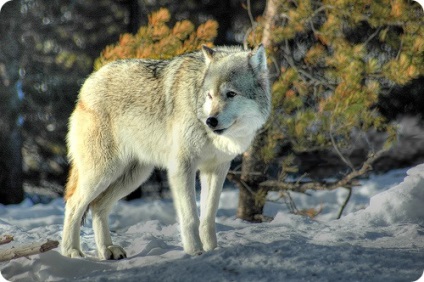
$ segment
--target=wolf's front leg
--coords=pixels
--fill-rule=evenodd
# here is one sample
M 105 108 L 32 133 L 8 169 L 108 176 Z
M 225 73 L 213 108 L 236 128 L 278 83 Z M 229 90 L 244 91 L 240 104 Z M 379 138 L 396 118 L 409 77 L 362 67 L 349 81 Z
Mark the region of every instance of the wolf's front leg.
M 184 249 L 185 252 L 192 255 L 197 255 L 203 252 L 199 234 L 199 220 L 195 197 L 195 170 L 190 162 L 180 162 L 178 163 L 173 163 L 168 170 L 168 175 L 171 188 L 173 194 L 174 202 L 181 228 L 181 236 Z
M 214 249 L 217 247 L 217 243 L 215 221 L 216 214 L 223 185 L 231 163 L 225 163 L 213 168 L 207 168 L 200 171 L 201 187 L 201 208 L 200 219 L 201 217 L 200 226 L 200 237 L 205 251 L 209 251 Z

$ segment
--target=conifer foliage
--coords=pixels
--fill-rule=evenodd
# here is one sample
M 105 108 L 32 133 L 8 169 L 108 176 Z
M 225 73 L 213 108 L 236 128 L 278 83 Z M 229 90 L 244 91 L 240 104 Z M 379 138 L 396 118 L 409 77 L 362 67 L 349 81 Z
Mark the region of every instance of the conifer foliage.
M 400 0 L 385 1 L 305 0 L 297 1 L 269 0 L 264 17 L 259 17 L 248 37 L 249 45 L 254 46 L 262 42 L 267 47 L 271 65 L 274 69 L 274 80 L 272 88 L 273 112 L 265 129 L 256 140 L 249 153 L 243 157 L 243 164 L 240 177 L 235 174 L 232 178 L 239 182 L 242 191 L 248 186 L 247 193 L 241 193 L 238 216 L 247 220 L 256 220 L 262 211 L 267 191 L 284 189 L 304 192 L 309 189 L 334 189 L 338 187 L 352 188 L 355 178 L 369 171 L 373 163 L 393 142 L 396 134 L 395 129 L 379 112 L 375 106 L 379 95 L 388 95 L 394 86 L 405 84 L 416 78 L 424 75 L 424 22 L 423 11 L 419 4 L 412 1 Z M 301 179 L 287 183 L 287 174 L 296 174 L 298 168 L 292 163 L 295 155 L 302 152 L 327 150 L 332 149 L 345 164 L 344 172 L 333 183 L 306 183 Z M 370 145 L 368 158 L 359 164 L 352 163 L 343 151 L 351 144 L 353 132 L 366 132 L 372 130 L 386 132 L 387 141 L 380 149 Z M 280 166 L 281 170 L 277 177 L 269 177 L 269 166 L 282 151 L 286 156 Z M 284 142 L 289 149 L 281 149 Z
M 212 46 L 214 40 L 217 35 L 218 23 L 213 20 L 208 20 L 196 29 L 193 23 L 188 20 L 177 21 L 173 27 L 166 25 L 171 19 L 170 13 L 166 8 L 162 8 L 151 14 L 148 19 L 148 24 L 139 28 L 137 34 L 133 35 L 128 33 L 121 35 L 119 42 L 116 44 L 110 45 L 105 48 L 95 63 L 95 69 L 98 69 L 105 64 L 118 59 L 135 58 L 168 59 L 181 54 L 197 50 L 203 45 Z
M 348 144 L 349 138 L 354 128 L 366 131 L 371 128 L 382 130 L 392 130 L 374 106 L 379 95 L 387 95 L 394 85 L 405 84 L 424 74 L 424 23 L 423 12 L 420 6 L 412 1 L 399 0 L 389 1 L 357 1 L 329 0 L 319 1 L 304 0 L 300 1 L 276 1 L 279 16 L 275 20 L 272 30 L 272 44 L 268 50 L 278 61 L 278 76 L 273 86 L 273 102 L 274 114 L 270 124 L 273 128 L 270 138 L 275 139 L 276 132 L 281 132 L 280 138 L 289 138 L 295 149 L 320 148 L 336 144 L 342 146 Z M 260 42 L 265 19 L 259 18 L 257 28 L 250 36 L 250 42 L 253 46 Z M 266 153 L 266 158 L 271 159 L 273 155 L 271 150 Z M 272 146 L 276 142 L 267 142 Z

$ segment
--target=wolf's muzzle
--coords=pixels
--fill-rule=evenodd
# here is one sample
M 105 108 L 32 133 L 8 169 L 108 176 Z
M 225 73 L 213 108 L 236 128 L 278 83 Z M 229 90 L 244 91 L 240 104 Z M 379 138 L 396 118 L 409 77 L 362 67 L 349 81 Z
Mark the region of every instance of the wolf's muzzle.
M 215 133 L 217 134 L 221 134 L 227 129 L 225 128 L 217 128 L 219 123 L 218 119 L 215 117 L 208 117 L 206 121 L 206 123 L 211 130 Z
M 206 121 L 206 124 L 212 129 L 214 129 L 218 124 L 218 119 L 215 117 L 208 117 Z

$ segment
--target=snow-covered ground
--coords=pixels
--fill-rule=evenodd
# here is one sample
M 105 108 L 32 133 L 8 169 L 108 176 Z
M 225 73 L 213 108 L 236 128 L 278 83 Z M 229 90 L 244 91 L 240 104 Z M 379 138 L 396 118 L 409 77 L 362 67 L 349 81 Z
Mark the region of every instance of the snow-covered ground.
M 338 211 L 347 194 L 345 188 L 330 192 L 310 192 L 312 196 L 291 194 L 298 209 L 323 208 L 321 214 L 313 219 L 288 213 L 285 204 L 269 203 L 266 207 L 266 214 L 275 218 L 269 223 L 254 224 L 235 219 L 238 192 L 227 188 L 222 195 L 217 219 L 219 248 L 203 255 L 192 257 L 183 253 L 171 200 L 139 200 L 131 202 L 119 202 L 110 217 L 114 242 L 127 250 L 128 258 L 120 261 L 99 261 L 96 257 L 95 245 L 90 219 L 82 229 L 82 247 L 88 257 L 83 259 L 72 259 L 61 256 L 58 249 L 42 254 L 0 263 L 0 272 L 9 281 L 314 281 L 415 281 L 422 275 L 424 268 L 424 164 L 408 170 L 397 170 L 362 181 L 363 186 L 354 189 L 353 196 L 340 220 L 335 220 Z M 62 198 L 45 205 L 32 205 L 29 201 L 13 206 L 0 206 L 0 235 L 9 234 L 14 236 L 14 242 L 0 247 L 2 249 L 34 242 L 42 242 L 47 239 L 60 240 L 61 236 L 64 208 Z M 269 198 L 276 198 L 275 194 Z

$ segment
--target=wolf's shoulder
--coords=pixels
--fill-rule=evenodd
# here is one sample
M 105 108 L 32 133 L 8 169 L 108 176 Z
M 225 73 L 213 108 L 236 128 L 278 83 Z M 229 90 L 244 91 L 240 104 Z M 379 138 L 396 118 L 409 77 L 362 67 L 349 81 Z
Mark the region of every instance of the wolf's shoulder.
M 135 67 L 146 68 L 154 71 L 157 70 L 163 69 L 170 65 L 177 62 L 184 61 L 191 61 L 195 62 L 204 61 L 204 56 L 201 51 L 194 51 L 179 55 L 169 59 L 152 59 L 146 58 L 140 59 L 136 58 L 122 59 L 110 62 L 103 66 L 100 70 L 106 68 L 133 68 Z M 218 46 L 213 49 L 217 52 L 229 54 L 234 53 L 246 52 L 239 46 Z
M 100 70 L 104 68 L 115 69 L 120 69 L 137 68 L 153 70 L 162 69 L 169 65 L 170 61 L 170 60 L 147 59 L 143 59 L 132 58 L 128 59 L 122 59 L 111 62 L 102 67 Z
M 106 71 L 124 71 L 137 72 L 141 71 L 146 73 L 146 72 L 151 74 L 155 77 L 159 76 L 167 69 L 171 69 L 180 65 L 183 61 L 189 64 L 198 64 L 204 62 L 204 59 L 201 52 L 194 52 L 192 53 L 188 53 L 168 59 L 139 59 L 135 58 L 118 60 L 108 63 L 98 70 L 99 72 Z
M 102 78 L 109 77 L 115 78 L 117 77 L 126 78 L 134 76 L 138 76 L 148 78 L 157 78 L 161 76 L 165 69 L 169 66 L 170 62 L 169 60 L 142 59 L 141 59 L 133 58 L 129 59 L 122 59 L 110 62 L 106 64 L 96 71 L 91 74 L 91 78 Z

